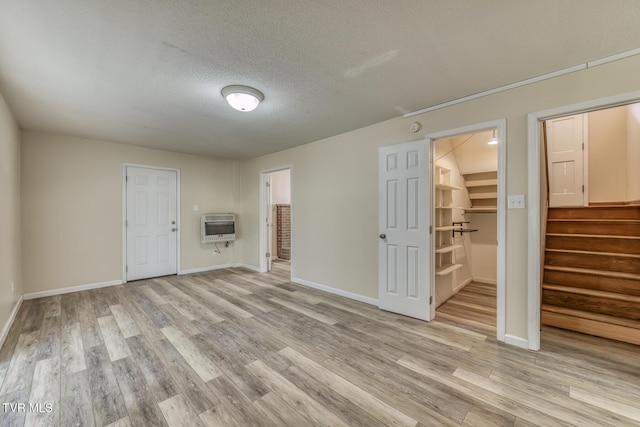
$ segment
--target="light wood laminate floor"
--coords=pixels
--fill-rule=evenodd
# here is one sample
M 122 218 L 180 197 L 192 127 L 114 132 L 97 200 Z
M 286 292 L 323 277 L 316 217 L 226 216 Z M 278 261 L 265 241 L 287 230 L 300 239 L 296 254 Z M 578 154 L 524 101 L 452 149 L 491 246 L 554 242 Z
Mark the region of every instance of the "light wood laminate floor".
M 477 282 L 471 282 L 440 306 L 436 311 L 436 320 L 448 320 L 465 328 L 495 337 L 496 333 L 496 285 Z
M 24 302 L 0 354 L 0 426 L 36 425 L 57 426 L 379 426 L 431 426 L 446 425 L 487 426 L 577 425 L 614 426 L 640 425 L 640 349 L 634 346 L 558 330 L 545 331 L 541 352 L 532 352 L 496 343 L 493 335 L 462 328 L 444 318 L 427 323 L 378 310 L 372 306 L 289 283 L 287 265 L 276 264 L 272 273 L 259 274 L 242 269 L 230 269 L 184 276 L 160 278 Z

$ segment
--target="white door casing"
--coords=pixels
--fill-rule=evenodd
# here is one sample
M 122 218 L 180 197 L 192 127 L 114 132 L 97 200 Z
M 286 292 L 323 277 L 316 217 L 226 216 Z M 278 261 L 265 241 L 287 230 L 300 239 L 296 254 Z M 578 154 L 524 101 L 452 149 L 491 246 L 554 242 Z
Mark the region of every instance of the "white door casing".
M 173 274 L 177 274 L 177 232 L 178 226 L 177 203 L 177 171 L 140 167 L 126 166 L 126 281 Z
M 584 122 L 586 118 L 584 114 L 579 114 L 546 121 L 547 131 L 547 141 L 549 184 L 549 207 L 570 206 L 581 206 L 585 203 L 584 180 Z
M 543 206 L 546 194 L 540 190 L 540 169 L 541 161 L 540 132 L 540 122 L 552 118 L 578 113 L 592 111 L 640 102 L 640 91 L 633 91 L 607 97 L 585 101 L 580 103 L 529 113 L 527 129 L 528 161 L 527 171 L 528 175 L 528 193 L 529 197 L 527 245 L 529 256 L 527 266 L 527 291 L 528 331 L 528 349 L 533 350 L 540 350 L 540 317 L 541 297 L 540 293 L 541 265 L 542 258 L 541 253 L 541 206 Z
M 273 257 L 273 210 L 272 197 L 271 174 L 266 174 L 265 179 L 265 185 L 266 217 L 265 219 L 266 223 L 265 232 L 266 246 L 264 249 L 266 259 L 267 271 L 271 271 L 271 265 Z
M 428 141 L 423 140 L 379 148 L 379 305 L 381 309 L 425 320 L 432 320 L 432 311 L 430 305 L 431 286 L 429 273 L 431 261 L 431 240 L 429 230 L 431 222 L 430 203 L 430 156 Z

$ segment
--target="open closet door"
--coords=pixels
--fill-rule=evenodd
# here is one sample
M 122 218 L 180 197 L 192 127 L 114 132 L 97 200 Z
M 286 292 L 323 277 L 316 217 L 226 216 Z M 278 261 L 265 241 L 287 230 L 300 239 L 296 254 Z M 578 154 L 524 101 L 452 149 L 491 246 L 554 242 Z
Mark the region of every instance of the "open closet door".
M 379 148 L 379 305 L 381 309 L 425 320 L 431 320 L 430 295 L 431 287 L 429 270 L 431 262 L 430 231 L 430 161 L 428 140 L 407 143 Z

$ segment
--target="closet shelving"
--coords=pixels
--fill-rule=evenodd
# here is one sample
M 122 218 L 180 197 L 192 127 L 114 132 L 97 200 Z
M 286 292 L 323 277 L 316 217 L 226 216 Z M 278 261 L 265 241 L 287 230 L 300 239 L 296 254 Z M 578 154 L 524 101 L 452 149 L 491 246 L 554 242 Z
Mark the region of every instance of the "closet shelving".
M 461 227 L 452 225 L 453 217 L 452 210 L 456 208 L 453 204 L 453 191 L 462 190 L 462 187 L 451 185 L 451 174 L 449 169 L 436 165 L 435 171 L 435 251 L 436 275 L 441 276 L 449 274 L 463 266 L 455 262 L 455 250 L 463 247 L 455 244 L 452 231 Z
M 487 171 L 489 172 L 470 173 L 464 175 L 465 183 L 472 206 L 463 209 L 466 212 L 491 213 L 497 211 L 497 171 Z

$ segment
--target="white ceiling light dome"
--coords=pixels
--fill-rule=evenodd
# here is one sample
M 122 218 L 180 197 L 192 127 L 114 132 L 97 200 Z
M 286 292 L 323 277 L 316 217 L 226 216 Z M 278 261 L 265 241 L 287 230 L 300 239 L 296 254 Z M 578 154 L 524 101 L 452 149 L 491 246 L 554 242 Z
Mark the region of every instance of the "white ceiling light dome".
M 256 89 L 251 87 L 240 85 L 231 85 L 223 88 L 221 92 L 223 96 L 231 107 L 239 111 L 248 112 L 255 110 L 258 106 L 260 102 L 264 100 L 264 96 L 263 93 Z

